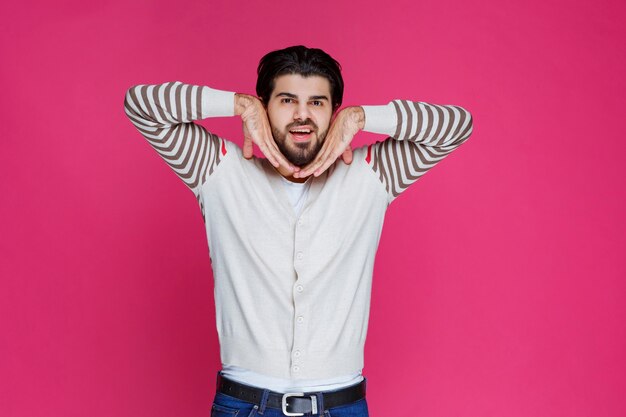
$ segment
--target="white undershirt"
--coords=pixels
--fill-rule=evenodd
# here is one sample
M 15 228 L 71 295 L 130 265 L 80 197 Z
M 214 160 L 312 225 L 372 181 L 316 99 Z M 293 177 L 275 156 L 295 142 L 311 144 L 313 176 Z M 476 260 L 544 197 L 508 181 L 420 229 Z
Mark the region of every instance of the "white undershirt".
M 358 383 L 363 379 L 362 370 L 352 375 L 347 375 L 326 379 L 304 379 L 294 380 L 278 378 L 256 373 L 241 367 L 222 364 L 222 374 L 228 378 L 249 385 L 262 388 L 266 388 L 272 391 L 283 393 L 290 392 L 302 392 L 334 390 Z M 311 183 L 310 177 L 303 183 L 298 183 L 290 181 L 281 176 L 290 202 L 293 207 L 297 217 L 299 217 L 305 202 L 306 202 Z
M 302 183 L 294 182 L 288 180 L 281 176 L 280 178 L 285 186 L 285 189 L 288 195 L 290 202 L 294 208 L 297 218 L 300 214 L 305 202 L 306 202 L 311 183 L 310 176 L 306 181 Z

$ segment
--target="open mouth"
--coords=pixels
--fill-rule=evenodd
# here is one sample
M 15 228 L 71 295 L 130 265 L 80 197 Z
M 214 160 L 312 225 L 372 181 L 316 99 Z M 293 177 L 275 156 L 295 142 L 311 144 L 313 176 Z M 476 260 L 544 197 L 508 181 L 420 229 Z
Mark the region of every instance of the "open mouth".
M 311 138 L 313 131 L 309 128 L 297 128 L 289 130 L 289 132 L 293 138 L 295 142 L 301 142 L 309 140 Z

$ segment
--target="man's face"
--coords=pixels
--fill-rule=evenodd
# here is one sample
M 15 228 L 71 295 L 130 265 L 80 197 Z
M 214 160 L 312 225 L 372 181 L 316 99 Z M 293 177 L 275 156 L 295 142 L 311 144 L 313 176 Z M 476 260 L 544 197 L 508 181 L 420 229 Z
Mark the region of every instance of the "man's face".
M 275 87 L 267 104 L 267 112 L 274 139 L 280 151 L 292 164 L 303 167 L 314 159 L 321 147 L 328 131 L 332 115 L 332 106 L 329 80 L 320 76 L 310 76 L 305 78 L 298 74 L 279 75 L 275 80 Z

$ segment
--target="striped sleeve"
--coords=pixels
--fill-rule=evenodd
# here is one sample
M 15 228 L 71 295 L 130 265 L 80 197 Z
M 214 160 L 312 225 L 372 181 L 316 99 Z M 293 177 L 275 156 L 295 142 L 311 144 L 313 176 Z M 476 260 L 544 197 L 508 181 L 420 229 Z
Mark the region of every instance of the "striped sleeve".
M 372 168 L 387 191 L 390 201 L 396 198 L 412 184 L 468 139 L 472 132 L 473 126 L 471 114 L 462 107 L 451 105 L 440 105 L 404 100 L 395 100 L 385 106 L 362 106 L 365 113 L 365 131 L 389 135 L 386 140 L 377 142 L 368 146 L 366 157 L 367 164 Z
M 194 193 L 198 198 L 199 188 L 214 171 L 226 152 L 225 141 L 193 121 L 209 117 L 234 116 L 234 92 L 221 91 L 204 86 L 190 85 L 177 81 L 156 85 L 139 85 L 131 87 L 126 94 L 124 104 L 126 115 L 148 142 L 173 170 Z

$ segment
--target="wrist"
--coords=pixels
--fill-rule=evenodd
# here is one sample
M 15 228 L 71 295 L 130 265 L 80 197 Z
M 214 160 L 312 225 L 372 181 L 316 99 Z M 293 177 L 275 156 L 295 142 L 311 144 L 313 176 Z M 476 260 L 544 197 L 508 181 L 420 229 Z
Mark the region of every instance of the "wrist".
M 350 113 L 352 118 L 357 125 L 359 129 L 360 130 L 364 130 L 363 129 L 365 125 L 365 114 L 364 109 L 360 106 L 352 106 L 354 107 L 350 107 Z
M 244 112 L 252 103 L 253 97 L 245 94 L 235 93 L 234 96 L 234 109 L 235 115 L 241 116 Z

